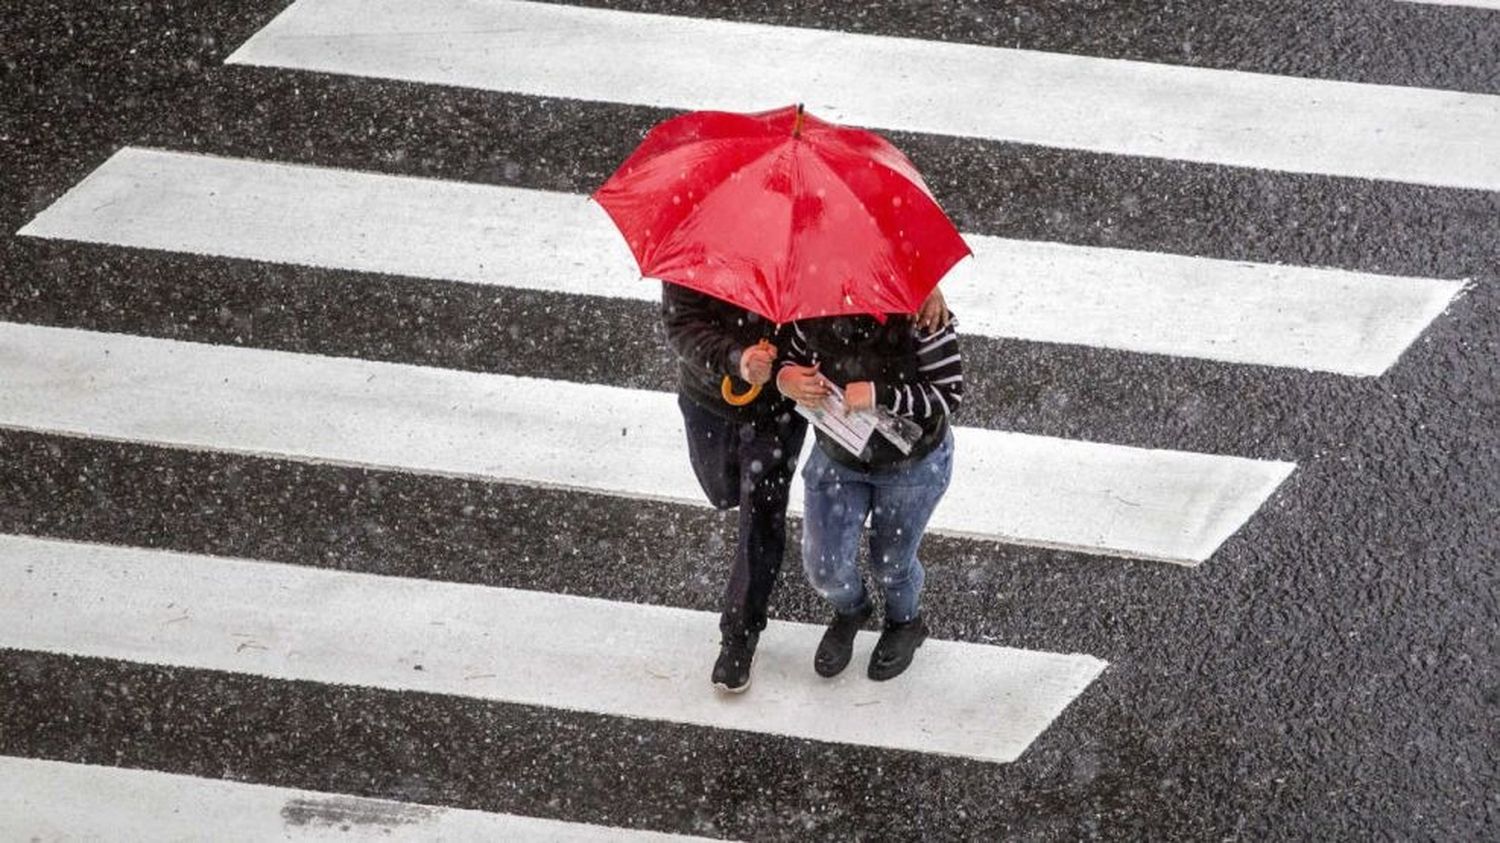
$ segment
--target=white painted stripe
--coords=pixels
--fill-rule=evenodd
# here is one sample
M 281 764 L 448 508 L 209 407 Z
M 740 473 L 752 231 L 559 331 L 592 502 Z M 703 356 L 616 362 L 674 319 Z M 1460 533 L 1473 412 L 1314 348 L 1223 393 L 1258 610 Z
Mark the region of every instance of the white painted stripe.
M 718 616 L 714 613 L 545 593 L 363 574 L 137 549 L 0 535 L 0 646 L 330 683 L 440 693 L 605 714 L 1003 762 L 1013 761 L 1106 666 L 1099 659 L 948 641 L 928 641 L 908 674 L 893 682 L 874 683 L 853 669 L 831 682 L 815 675 L 810 659 L 823 632 L 822 626 L 773 621 L 760 637 L 752 693 L 727 699 L 711 689 L 706 670 L 718 648 Z M 857 658 L 867 658 L 876 635 L 860 635 Z
M 1463 281 L 1391 276 L 1332 269 L 1217 260 L 1160 253 L 989 238 L 969 238 L 976 260 L 960 262 L 941 285 L 952 309 L 961 317 L 963 331 L 987 335 L 1328 372 L 1356 376 L 1378 376 L 1386 371 L 1466 286 Z
M 685 455 L 684 432 L 673 394 L 274 351 L 246 349 L 0 322 L 0 425 L 96 437 L 484 478 L 705 505 Z M 1258 508 L 1295 467 L 1289 463 L 1101 444 L 959 427 L 955 479 L 933 519 L 934 530 L 951 534 L 1187 563 L 1203 561 Z
M 290 840 L 329 841 L 532 840 L 565 841 L 663 841 L 708 839 L 309 791 L 122 768 L 79 765 L 53 761 L 0 757 L 0 783 L 7 795 L 7 809 L 0 812 L 0 835 L 9 840 L 194 840 L 243 841 Z
M 11 840 L 212 840 L 226 843 L 277 840 L 322 841 L 544 840 L 559 843 L 589 843 L 609 841 L 679 841 L 708 839 L 328 793 L 150 771 L 0 756 L 0 792 L 6 793 L 6 807 L 0 811 L 0 838 Z
M 525 94 L 690 109 L 762 110 L 802 101 L 821 116 L 859 125 L 1211 163 L 1500 191 L 1500 157 L 1492 153 L 1493 139 L 1500 136 L 1500 100 L 1498 96 L 1288 77 L 961 44 L 500 0 L 299 0 L 228 58 L 233 62 L 519 92 Z
M 27 235 L 581 294 L 649 300 L 659 296 L 658 285 L 641 281 L 622 239 L 598 206 L 574 195 L 127 148 L 123 149 L 19 232 Z M 1459 282 L 1260 264 L 1003 239 L 970 234 L 975 260 L 961 262 L 942 286 L 968 333 L 1376 376 L 1389 367 L 1463 286 Z
M 1459 6 L 1492 10 L 1500 10 L 1500 0 L 1398 0 L 1402 2 L 1429 5 L 1436 5 Z

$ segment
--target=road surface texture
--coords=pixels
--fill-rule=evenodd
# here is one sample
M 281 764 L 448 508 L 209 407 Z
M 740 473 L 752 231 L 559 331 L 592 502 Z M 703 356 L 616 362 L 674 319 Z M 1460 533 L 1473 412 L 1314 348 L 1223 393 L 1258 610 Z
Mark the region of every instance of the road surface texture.
M 698 3 L 675 0 L 86 2 L 0 4 L 0 705 L 0 836 L 155 838 L 664 839 L 1195 840 L 1492 839 L 1500 834 L 1500 368 L 1500 12 L 1495 3 L 1319 2 Z M 955 481 L 923 548 L 933 640 L 895 683 L 813 677 L 810 656 L 825 613 L 790 555 L 748 695 L 724 700 L 709 687 L 716 607 L 735 522 L 701 503 L 689 472 L 652 282 L 638 279 L 598 208 L 585 200 L 655 122 L 689 108 L 769 109 L 802 100 L 817 114 L 881 130 L 910 155 L 977 254 L 944 283 L 963 325 L 970 396 L 961 415 Z

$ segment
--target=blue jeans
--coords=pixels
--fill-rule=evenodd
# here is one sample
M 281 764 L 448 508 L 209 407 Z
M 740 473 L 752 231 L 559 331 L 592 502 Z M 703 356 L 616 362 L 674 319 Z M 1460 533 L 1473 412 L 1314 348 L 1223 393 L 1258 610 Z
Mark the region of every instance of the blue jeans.
M 886 470 L 858 470 L 832 460 L 816 446 L 803 470 L 805 501 L 803 552 L 805 573 L 812 587 L 841 614 L 861 613 L 870 601 L 858 566 L 859 541 L 867 515 L 870 522 L 869 546 L 873 572 L 885 595 L 886 619 L 906 623 L 918 615 L 925 572 L 916 554 L 930 516 L 949 485 L 952 471 L 953 438 L 951 430 L 942 444 L 917 462 Z

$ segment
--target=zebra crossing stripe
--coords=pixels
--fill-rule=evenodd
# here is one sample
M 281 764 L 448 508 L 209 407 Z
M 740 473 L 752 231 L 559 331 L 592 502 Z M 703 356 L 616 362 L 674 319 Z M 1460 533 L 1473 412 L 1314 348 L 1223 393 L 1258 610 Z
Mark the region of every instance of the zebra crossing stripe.
M 0 324 L 0 426 L 174 446 L 463 476 L 705 505 L 686 458 L 681 416 L 670 393 L 10 323 Z M 1292 463 L 1094 443 L 974 428 L 958 428 L 954 479 L 931 524 L 940 533 L 1189 564 L 1201 562 L 1246 521 L 1295 467 Z M 800 484 L 794 485 L 793 507 L 800 512 Z
M 637 278 L 629 251 L 600 208 L 578 195 L 128 148 L 121 150 L 20 231 L 24 235 L 562 292 L 648 300 L 659 296 L 657 285 Z M 1463 287 L 1458 282 L 1003 239 L 970 234 L 975 259 L 961 263 L 942 286 L 969 333 L 1369 376 L 1383 373 Z
M 1500 190 L 1500 156 L 1491 155 L 1491 140 L 1500 135 L 1500 96 L 1280 76 L 912 39 L 503 0 L 298 0 L 229 57 L 229 62 L 507 91 L 535 95 L 685 109 L 762 110 L 801 101 L 825 118 L 858 125 L 1130 155 L 1484 190 Z
M 1402 2 L 1429 5 L 1459 6 L 1479 9 L 1500 10 L 1500 0 L 1399 0 Z
M 1107 665 L 1096 658 L 938 640 L 927 641 L 912 668 L 898 681 L 875 683 L 853 668 L 832 682 L 814 674 L 811 659 L 824 628 L 774 620 L 759 638 L 752 692 L 727 699 L 713 691 L 706 676 L 719 642 L 717 614 L 660 606 L 102 545 L 89 545 L 0 535 L 0 646 L 326 683 L 443 694 L 998 762 L 1012 762 Z M 876 635 L 861 635 L 856 658 L 867 659 Z
M 9 840 L 206 840 L 235 841 L 299 840 L 380 841 L 481 840 L 542 840 L 575 843 L 598 841 L 683 841 L 703 838 L 319 792 L 134 769 L 0 756 L 0 787 L 7 795 L 7 807 L 0 811 L 0 837 Z

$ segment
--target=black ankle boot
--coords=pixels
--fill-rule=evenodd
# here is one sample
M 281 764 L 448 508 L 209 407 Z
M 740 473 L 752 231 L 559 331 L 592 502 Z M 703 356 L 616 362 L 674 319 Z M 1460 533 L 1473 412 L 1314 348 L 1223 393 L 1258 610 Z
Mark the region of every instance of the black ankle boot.
M 899 675 L 909 667 L 917 650 L 928 635 L 928 630 L 922 618 L 919 616 L 905 623 L 886 621 L 881 636 L 872 653 L 868 671 L 869 678 L 878 681 L 889 680 Z
M 755 649 L 758 642 L 758 632 L 732 632 L 723 634 L 720 653 L 713 668 L 712 679 L 714 686 L 723 691 L 731 693 L 741 693 L 749 688 L 751 668 Z
M 852 657 L 853 643 L 858 631 L 873 614 L 873 606 L 867 603 L 862 609 L 851 615 L 846 615 L 837 613 L 825 632 L 816 651 L 815 660 L 815 671 L 821 676 L 830 678 L 839 674 L 848 664 Z

